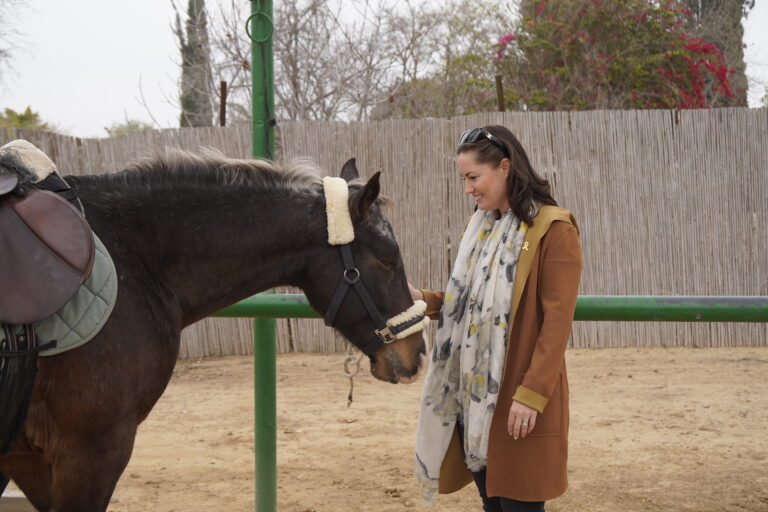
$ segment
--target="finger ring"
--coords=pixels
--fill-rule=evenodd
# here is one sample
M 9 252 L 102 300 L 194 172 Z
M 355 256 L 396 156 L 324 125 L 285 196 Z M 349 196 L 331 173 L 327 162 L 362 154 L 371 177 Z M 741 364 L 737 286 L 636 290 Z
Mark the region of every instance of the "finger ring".
M 528 422 L 522 422 L 522 426 L 527 426 L 528 424 Z

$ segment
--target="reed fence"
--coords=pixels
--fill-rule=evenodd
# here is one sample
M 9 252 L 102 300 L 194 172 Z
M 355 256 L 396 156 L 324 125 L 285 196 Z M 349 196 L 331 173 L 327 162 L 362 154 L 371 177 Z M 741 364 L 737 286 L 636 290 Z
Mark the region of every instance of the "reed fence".
M 581 294 L 599 295 L 768 295 L 768 144 L 768 109 L 716 109 L 691 111 L 609 111 L 538 113 L 488 113 L 450 119 L 404 120 L 358 123 L 328 122 L 291 122 L 279 126 L 283 155 L 312 157 L 330 174 L 337 174 L 345 160 L 354 156 L 365 177 L 382 170 L 383 192 L 395 201 L 387 213 L 399 241 L 410 282 L 421 287 L 440 289 L 445 285 L 466 218 L 472 211 L 472 203 L 464 196 L 455 166 L 455 143 L 463 129 L 489 124 L 503 124 L 518 135 L 536 170 L 550 180 L 558 203 L 574 212 L 580 227 L 584 254 Z M 247 157 L 251 151 L 249 127 L 148 131 L 116 139 L 76 139 L 49 134 L 0 131 L 3 140 L 24 136 L 52 155 L 64 173 L 78 174 L 117 171 L 132 159 L 168 145 L 191 149 L 203 146 L 214 147 L 233 157 Z M 572 347 L 670 346 L 720 347 L 768 344 L 768 324 L 710 324 L 579 322 L 574 324 Z M 181 357 L 250 353 L 251 332 L 249 321 L 208 319 L 185 330 Z M 343 351 L 345 343 L 317 319 L 278 320 L 279 351 Z

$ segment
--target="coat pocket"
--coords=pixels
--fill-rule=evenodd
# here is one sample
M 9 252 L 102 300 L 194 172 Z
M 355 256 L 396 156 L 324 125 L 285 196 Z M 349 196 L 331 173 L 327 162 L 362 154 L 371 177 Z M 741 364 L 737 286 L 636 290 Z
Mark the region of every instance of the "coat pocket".
M 557 378 L 557 382 L 553 391 L 552 395 L 549 399 L 543 413 L 537 413 L 534 429 L 527 436 L 555 436 L 561 434 L 563 418 L 563 404 L 562 400 L 563 394 L 562 389 L 563 385 L 563 377 L 560 373 Z M 519 374 L 517 378 L 517 384 L 515 388 L 522 383 L 525 374 Z

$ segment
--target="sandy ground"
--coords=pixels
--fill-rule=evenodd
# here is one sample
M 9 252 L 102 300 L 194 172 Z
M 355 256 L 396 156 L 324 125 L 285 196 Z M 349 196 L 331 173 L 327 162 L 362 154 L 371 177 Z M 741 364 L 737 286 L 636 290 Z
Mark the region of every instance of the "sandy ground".
M 568 355 L 571 390 L 570 487 L 566 494 L 548 504 L 547 511 L 768 511 L 768 348 L 732 348 L 728 349 L 629 349 L 571 350 Z M 298 355 L 281 355 L 278 360 L 278 433 L 279 511 L 284 512 L 389 511 L 430 510 L 420 505 L 412 469 L 412 448 L 421 382 L 409 386 L 388 384 L 373 380 L 366 367 L 356 381 L 354 405 L 346 407 L 348 381 L 341 376 L 342 355 Z M 161 511 L 248 511 L 253 509 L 253 410 L 252 361 L 245 357 L 180 362 L 167 391 L 139 431 L 133 458 L 118 486 L 109 509 L 114 512 Z M 482 510 L 473 486 L 456 494 L 440 497 L 432 511 Z

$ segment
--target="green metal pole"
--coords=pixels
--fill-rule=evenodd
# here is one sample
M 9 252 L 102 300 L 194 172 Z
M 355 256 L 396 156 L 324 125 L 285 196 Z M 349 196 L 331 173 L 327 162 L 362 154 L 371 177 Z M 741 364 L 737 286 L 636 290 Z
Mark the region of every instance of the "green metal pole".
M 276 320 L 272 318 L 258 318 L 253 321 L 254 358 L 255 452 L 255 511 L 260 512 L 275 512 L 277 508 L 276 432 Z
M 255 319 L 253 332 L 255 419 L 254 427 L 255 447 L 255 511 L 260 512 L 275 512 L 277 507 L 276 428 L 276 320 L 272 318 Z M 255 158 L 274 159 L 274 129 L 275 123 L 273 87 L 274 82 L 272 38 L 272 0 L 251 0 L 251 14 L 246 28 L 252 41 L 252 102 L 253 106 L 252 129 L 252 151 Z
M 252 145 L 254 157 L 274 159 L 275 143 L 275 124 L 274 91 L 272 0 L 251 0 L 251 16 L 249 20 L 249 35 L 252 40 L 252 102 L 253 106 L 252 129 Z

